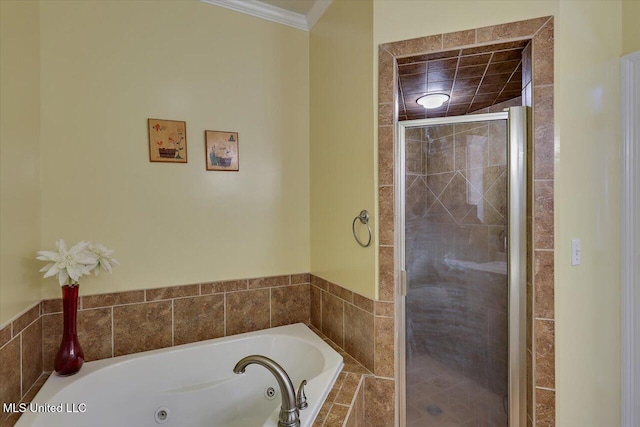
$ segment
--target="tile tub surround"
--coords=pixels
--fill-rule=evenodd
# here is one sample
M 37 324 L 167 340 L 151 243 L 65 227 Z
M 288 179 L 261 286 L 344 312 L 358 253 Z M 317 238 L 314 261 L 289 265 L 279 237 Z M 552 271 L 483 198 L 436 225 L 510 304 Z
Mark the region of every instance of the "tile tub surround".
M 96 295 L 80 296 L 78 316 L 78 333 L 87 361 L 96 360 L 210 339 L 299 322 L 309 324 L 309 286 L 310 276 L 306 274 L 296 274 L 270 277 L 205 283 Z M 42 301 L 42 366 L 45 371 L 51 370 L 61 337 L 62 308 L 60 299 Z
M 455 37 L 456 33 L 432 35 L 426 37 L 383 44 L 379 46 L 378 65 L 378 153 L 379 227 L 380 248 L 379 255 L 380 301 L 392 302 L 396 300 L 394 278 L 395 273 L 393 259 L 395 241 L 394 222 L 394 126 L 397 120 L 394 106 L 397 87 L 397 58 L 526 39 L 531 40 L 523 53 L 523 104 L 532 107 L 531 139 L 528 149 L 528 177 L 529 181 L 528 232 L 527 316 L 528 324 L 528 393 L 527 412 L 529 425 L 544 426 L 555 426 L 554 333 L 553 292 L 554 287 L 553 268 L 554 238 L 553 234 L 554 142 L 553 88 L 554 80 L 554 17 L 542 17 L 528 20 L 469 30 L 466 38 Z M 393 408 L 389 408 L 390 417 L 398 417 Z M 376 387 L 367 388 L 375 395 Z M 367 404 L 367 413 L 372 407 Z
M 40 387 L 39 380 L 43 372 L 42 361 L 42 329 L 41 304 L 37 303 L 15 319 L 0 329 L 0 402 L 8 402 L 17 403 L 30 400 L 34 390 L 38 391 Z M 0 412 L 0 426 L 13 425 L 18 416 Z

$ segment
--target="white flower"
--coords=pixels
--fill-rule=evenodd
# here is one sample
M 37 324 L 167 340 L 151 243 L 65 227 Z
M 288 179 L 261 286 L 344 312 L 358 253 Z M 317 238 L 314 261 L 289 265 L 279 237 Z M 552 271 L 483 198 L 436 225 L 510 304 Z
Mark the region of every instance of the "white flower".
M 99 243 L 91 244 L 89 245 L 89 250 L 96 259 L 97 263 L 94 267 L 95 276 L 99 274 L 100 268 L 105 271 L 111 273 L 112 271 L 112 266 L 119 265 L 119 262 L 111 256 L 114 251 L 107 248 L 103 245 Z
M 44 278 L 52 277 L 57 274 L 60 286 L 63 286 L 70 278 L 72 283 L 77 283 L 81 276 L 90 274 L 91 270 L 97 266 L 98 261 L 95 255 L 88 250 L 90 243 L 82 241 L 73 246 L 71 249 L 67 250 L 66 243 L 62 239 L 56 242 L 58 252 L 48 251 L 39 251 L 36 259 L 50 262 L 39 271 L 45 273 Z

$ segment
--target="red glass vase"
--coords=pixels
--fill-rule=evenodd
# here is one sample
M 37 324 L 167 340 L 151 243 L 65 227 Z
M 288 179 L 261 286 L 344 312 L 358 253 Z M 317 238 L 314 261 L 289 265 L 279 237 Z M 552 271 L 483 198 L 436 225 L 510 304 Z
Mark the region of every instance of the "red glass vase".
M 77 334 L 77 316 L 78 296 L 79 284 L 62 286 L 63 302 L 63 334 L 61 344 L 56 356 L 54 364 L 54 368 L 57 375 L 62 376 L 67 376 L 72 375 L 78 372 L 82 366 L 84 361 L 84 354 L 79 342 Z

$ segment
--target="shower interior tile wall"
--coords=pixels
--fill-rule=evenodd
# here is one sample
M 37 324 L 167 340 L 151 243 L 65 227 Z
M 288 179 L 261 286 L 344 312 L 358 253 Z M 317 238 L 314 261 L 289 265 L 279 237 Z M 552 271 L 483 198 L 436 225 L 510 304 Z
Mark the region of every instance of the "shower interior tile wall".
M 506 121 L 497 121 L 433 126 L 408 129 L 406 133 L 406 249 L 408 278 L 407 313 L 407 353 L 409 359 L 427 355 L 468 377 L 500 396 L 506 395 L 507 361 L 507 319 L 505 314 L 507 301 L 505 232 L 506 216 Z

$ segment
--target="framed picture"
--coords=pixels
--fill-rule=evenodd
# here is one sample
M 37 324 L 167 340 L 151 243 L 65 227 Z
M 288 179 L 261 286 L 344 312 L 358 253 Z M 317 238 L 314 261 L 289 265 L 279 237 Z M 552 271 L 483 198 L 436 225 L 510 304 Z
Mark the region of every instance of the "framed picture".
M 187 146 L 186 121 L 179 121 L 156 119 L 148 119 L 149 145 L 149 156 L 150 162 L 158 162 L 187 163 Z
M 213 171 L 239 171 L 238 132 L 229 132 L 205 130 L 205 137 L 206 170 Z

